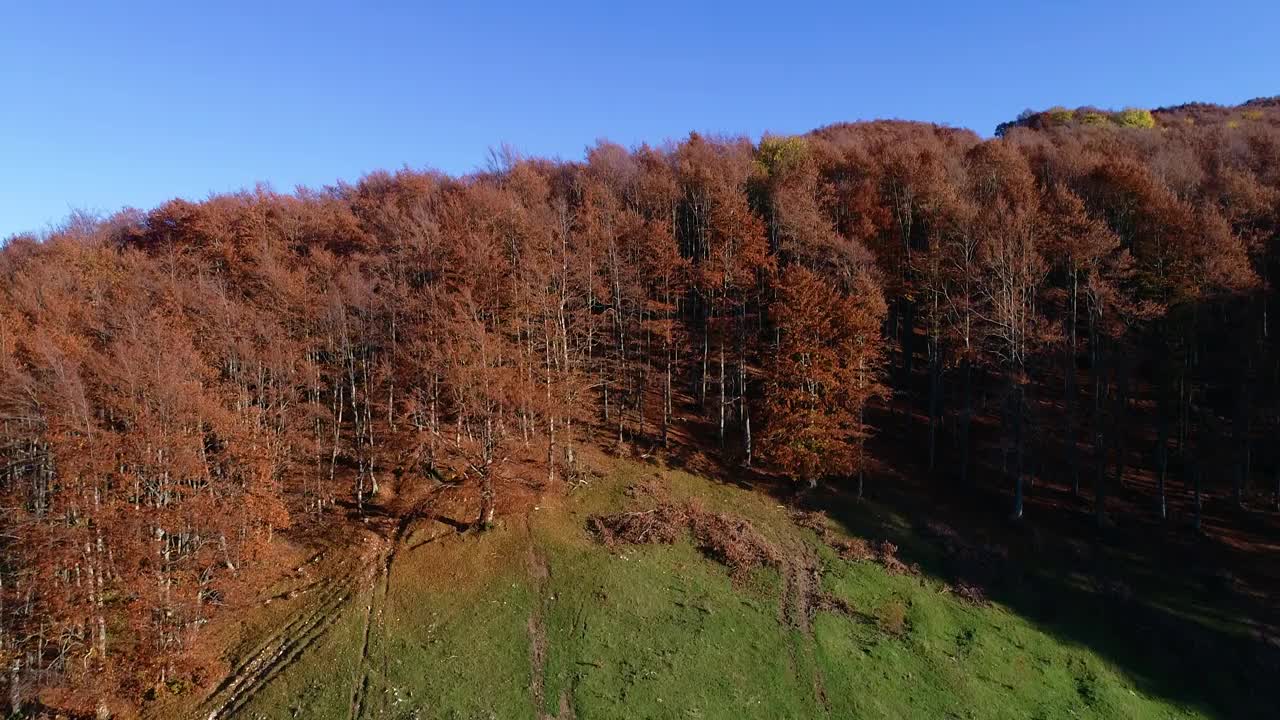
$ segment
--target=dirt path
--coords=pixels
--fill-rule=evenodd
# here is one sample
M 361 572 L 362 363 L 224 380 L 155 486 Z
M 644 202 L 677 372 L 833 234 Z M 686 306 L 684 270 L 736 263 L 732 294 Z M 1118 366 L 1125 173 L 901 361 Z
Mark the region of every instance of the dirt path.
M 388 542 L 377 565 L 379 569 L 375 588 L 366 607 L 363 623 L 361 652 L 359 667 L 353 687 L 348 720 L 360 720 L 366 709 L 368 692 L 373 679 L 373 666 L 370 659 L 372 634 L 375 626 L 381 626 L 383 613 L 386 605 L 394 563 L 398 553 L 405 545 L 414 523 L 421 516 L 417 513 L 403 515 L 397 523 L 394 535 Z M 417 544 L 414 548 L 427 544 L 443 536 L 439 534 Z M 386 658 L 384 653 L 382 675 L 386 676 Z
M 534 707 L 539 718 L 546 717 L 542 710 L 545 700 L 545 670 L 547 645 L 545 629 L 545 619 L 548 601 L 546 586 L 550 576 L 550 571 L 545 558 L 539 550 L 531 542 L 528 548 L 528 565 L 530 575 L 534 582 L 539 602 L 528 618 L 527 626 L 529 637 L 531 676 L 531 694 Z
M 796 547 L 786 554 L 781 571 L 783 578 L 783 590 L 779 608 L 779 621 L 797 630 L 788 644 L 789 664 L 797 674 L 802 672 L 802 661 L 811 671 L 814 698 L 825 714 L 830 715 L 830 707 L 822 671 L 816 662 L 812 623 L 815 613 L 824 607 L 821 585 L 821 571 L 818 559 L 807 548 Z
M 370 641 L 375 613 L 375 604 L 379 604 L 376 592 L 370 599 L 365 612 L 362 631 L 363 636 L 359 666 L 353 687 L 349 713 L 348 717 L 352 720 L 358 720 L 362 714 L 370 680 L 368 664 Z M 385 582 L 383 588 L 383 594 L 385 598 Z M 383 576 L 386 574 L 384 569 Z
M 539 720 L 575 720 L 576 716 L 573 706 L 571 690 L 566 688 L 559 694 L 557 712 L 553 715 L 545 712 L 546 692 L 546 668 L 548 645 L 546 634 L 546 619 L 554 599 L 549 589 L 551 568 L 544 554 L 538 547 L 529 526 L 529 537 L 527 566 L 538 600 L 531 612 L 527 624 L 529 639 L 531 676 L 530 693 L 536 716 Z

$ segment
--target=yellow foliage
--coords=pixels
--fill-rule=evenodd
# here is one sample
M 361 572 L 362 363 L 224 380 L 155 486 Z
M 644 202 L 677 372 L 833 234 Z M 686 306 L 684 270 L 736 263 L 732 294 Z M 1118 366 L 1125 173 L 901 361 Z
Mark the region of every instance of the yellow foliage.
M 1115 122 L 1123 127 L 1146 128 L 1153 128 L 1156 124 L 1153 116 L 1149 110 L 1134 108 L 1128 108 L 1117 113 L 1114 117 Z
M 1057 125 L 1068 124 L 1074 120 L 1075 112 L 1059 106 L 1048 109 L 1045 114 L 1052 123 Z
M 762 138 L 757 153 L 757 162 L 764 173 L 771 176 L 785 173 L 803 163 L 809 154 L 809 147 L 805 138 L 798 136 L 776 136 L 768 135 Z

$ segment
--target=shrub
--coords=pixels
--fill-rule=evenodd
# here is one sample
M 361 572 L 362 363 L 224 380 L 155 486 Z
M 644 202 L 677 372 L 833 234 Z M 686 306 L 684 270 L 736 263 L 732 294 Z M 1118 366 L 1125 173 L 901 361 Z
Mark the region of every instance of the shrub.
M 671 501 L 663 488 L 651 486 L 632 487 L 627 493 L 633 497 L 649 496 L 658 502 L 653 508 L 603 515 L 593 515 L 588 518 L 588 529 L 604 544 L 612 548 L 620 544 L 672 544 L 685 532 L 689 533 L 702 553 L 726 566 L 735 578 L 743 578 L 749 571 L 763 566 L 780 567 L 783 562 L 783 553 L 746 519 L 735 515 L 708 511 L 697 503 L 679 504 Z

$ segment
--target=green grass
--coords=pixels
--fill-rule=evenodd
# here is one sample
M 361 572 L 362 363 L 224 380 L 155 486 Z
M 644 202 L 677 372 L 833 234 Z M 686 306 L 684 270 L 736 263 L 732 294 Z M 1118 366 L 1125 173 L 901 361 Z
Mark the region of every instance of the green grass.
M 523 566 L 516 562 L 526 547 L 515 533 L 499 531 L 480 537 L 455 538 L 398 555 L 384 589 L 380 579 L 345 608 L 342 619 L 315 649 L 258 694 L 239 716 L 246 718 L 349 718 L 353 693 L 367 675 L 362 718 L 530 718 L 533 713 L 528 687 L 530 673 L 526 624 L 534 598 Z M 366 612 L 371 618 L 367 659 L 361 663 Z
M 346 718 L 351 696 L 352 680 L 358 673 L 363 627 L 363 614 L 354 609 L 365 606 L 369 593 L 361 593 L 322 639 L 298 662 L 288 668 L 252 698 L 237 715 L 243 718 Z
M 828 556 L 826 581 L 831 591 L 879 615 L 895 604 L 905 610 L 906 628 L 899 635 L 828 613 L 818 618 L 814 634 L 819 664 L 828 680 L 833 716 L 868 718 L 929 717 L 980 718 L 1073 718 L 1077 717 L 1138 718 L 1203 717 L 1202 711 L 1146 695 L 1134 680 L 1093 651 L 1063 640 L 999 606 L 976 607 L 942 592 L 939 584 L 915 577 L 886 575 L 881 568 L 866 564 L 851 565 Z
M 807 548 L 822 560 L 824 589 L 849 601 L 862 617 L 820 611 L 808 633 L 780 622 L 781 576 L 765 569 L 737 582 L 687 541 L 670 546 L 629 547 L 613 554 L 594 542 L 584 530 L 588 514 L 623 507 L 625 486 L 656 471 L 651 467 L 620 462 L 612 475 L 532 513 L 527 523 L 514 517 L 484 536 L 452 538 L 399 554 L 386 587 L 370 587 L 317 647 L 254 698 L 241 718 L 347 718 L 354 684 L 366 673 L 365 718 L 529 718 L 556 715 L 565 697 L 580 720 L 616 718 L 1174 718 L 1214 716 L 1192 699 L 1170 699 L 1163 667 L 1118 667 L 1098 636 L 1073 636 L 1068 628 L 1044 625 L 1000 605 L 976 607 L 947 593 L 939 580 L 889 574 L 875 564 L 843 562 L 811 533 L 793 526 L 785 509 L 765 495 L 674 471 L 664 473 L 674 495 L 745 516 L 782 548 Z M 545 637 L 542 707 L 534 709 L 531 616 Z M 361 664 L 364 612 L 374 602 L 368 659 Z M 531 572 L 530 541 L 550 572 L 544 579 Z M 906 621 L 897 632 L 878 620 L 898 614 Z
M 488 553 L 487 562 L 497 561 L 496 566 L 458 561 L 456 574 L 431 577 L 440 565 L 439 558 L 427 558 L 423 552 L 410 553 L 398 560 L 392 575 L 384 613 L 375 628 L 376 643 L 371 649 L 371 686 L 366 717 L 378 717 L 377 708 L 387 717 L 472 718 L 528 717 L 533 713 L 528 689 L 530 672 L 527 621 L 536 599 L 522 564 L 510 561 L 521 557 L 524 549 L 512 532 L 491 538 L 466 538 L 442 547 L 438 552 L 462 555 Z
M 791 660 L 793 638 L 778 624 L 776 602 L 782 582 L 776 573 L 761 572 L 751 585 L 736 589 L 722 570 L 704 560 L 688 542 L 666 547 L 647 547 L 615 557 L 585 546 L 556 545 L 548 552 L 553 574 L 548 588 L 554 595 L 546 623 L 549 644 L 546 711 L 555 712 L 561 693 L 570 693 L 578 717 L 603 718 L 644 717 L 720 718 L 762 716 L 803 718 L 815 715 L 811 689 L 806 687 L 808 674 Z

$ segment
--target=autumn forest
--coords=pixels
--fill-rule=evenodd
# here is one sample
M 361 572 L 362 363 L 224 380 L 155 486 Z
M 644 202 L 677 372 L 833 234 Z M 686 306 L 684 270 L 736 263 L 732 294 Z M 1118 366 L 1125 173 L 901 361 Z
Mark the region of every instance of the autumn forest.
M 835 124 L 800 136 L 724 137 L 702 135 L 630 149 L 601 140 L 579 161 L 550 161 L 496 149 L 485 169 L 464 177 L 412 170 L 373 173 L 354 183 L 286 193 L 264 188 L 99 217 L 77 214 L 47 235 L 10 237 L 0 251 L 0 706 L 64 703 L 204 677 L 203 633 L 272 571 L 272 546 L 290 534 L 327 532 L 377 513 L 388 488 L 449 484 L 465 499 L 457 530 L 478 535 L 502 523 L 513 494 L 547 493 L 585 481 L 584 454 L 598 452 L 769 477 L 798 499 L 838 491 L 856 499 L 892 485 L 928 504 L 933 491 L 967 497 L 991 524 L 1022 527 L 1159 528 L 1209 541 L 1274 532 L 1280 507 L 1280 294 L 1280 99 L 1229 107 L 1195 104 L 1152 110 L 1055 109 L 1021 115 L 987 140 L 972 131 L 902 120 Z M 1276 620 L 1267 600 L 1257 622 Z

